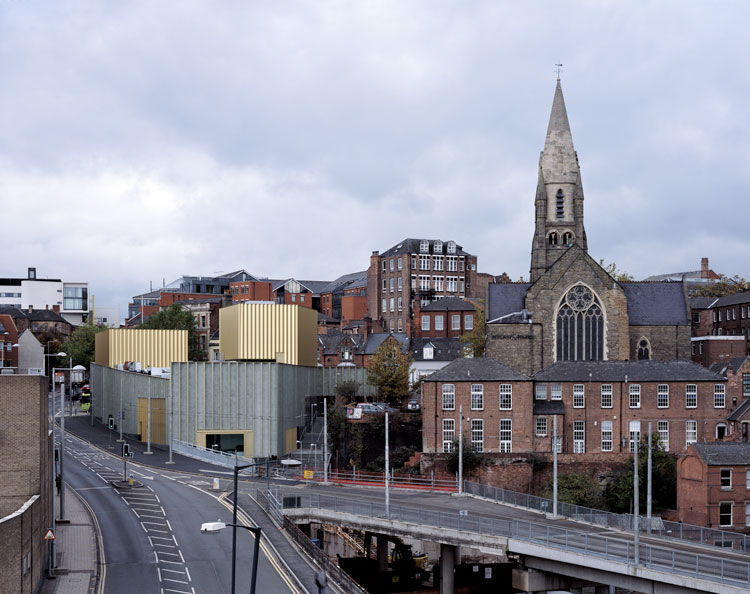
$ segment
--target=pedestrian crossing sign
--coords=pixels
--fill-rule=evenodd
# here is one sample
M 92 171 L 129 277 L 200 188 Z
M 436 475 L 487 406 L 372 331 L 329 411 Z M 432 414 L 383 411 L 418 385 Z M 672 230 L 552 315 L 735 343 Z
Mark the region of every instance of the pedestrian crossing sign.
M 56 538 L 54 533 L 52 529 L 48 529 L 44 537 L 44 540 L 55 540 Z

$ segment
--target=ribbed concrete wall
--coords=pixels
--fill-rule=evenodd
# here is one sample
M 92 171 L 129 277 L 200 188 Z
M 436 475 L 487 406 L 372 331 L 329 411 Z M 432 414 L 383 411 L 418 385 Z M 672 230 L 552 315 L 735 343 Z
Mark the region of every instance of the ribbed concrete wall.
M 148 397 L 150 382 L 152 398 L 167 398 L 170 392 L 170 380 L 134 372 L 123 371 L 92 363 L 91 367 L 92 409 L 96 418 L 106 422 L 110 413 L 113 417 L 119 434 L 119 420 L 121 401 L 123 414 L 123 433 L 130 435 L 138 435 L 137 413 L 138 398 Z

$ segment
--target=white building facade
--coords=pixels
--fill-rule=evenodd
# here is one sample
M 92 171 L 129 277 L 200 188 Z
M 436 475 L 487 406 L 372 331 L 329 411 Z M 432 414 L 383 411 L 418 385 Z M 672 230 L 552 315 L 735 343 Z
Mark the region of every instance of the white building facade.
M 27 278 L 0 278 L 0 306 L 10 306 L 25 310 L 30 308 L 39 309 L 50 309 L 58 311 L 63 318 L 74 325 L 79 325 L 88 319 L 89 311 L 88 283 L 64 281 L 60 279 L 38 279 L 36 273 L 36 268 L 29 268 Z

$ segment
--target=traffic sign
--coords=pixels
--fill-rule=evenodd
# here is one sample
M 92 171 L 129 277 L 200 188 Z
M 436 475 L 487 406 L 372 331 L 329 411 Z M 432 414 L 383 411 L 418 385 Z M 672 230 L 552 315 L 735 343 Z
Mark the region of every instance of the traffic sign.
M 52 529 L 48 529 L 44 537 L 44 540 L 48 541 L 49 540 L 55 540 L 56 538 L 54 533 Z

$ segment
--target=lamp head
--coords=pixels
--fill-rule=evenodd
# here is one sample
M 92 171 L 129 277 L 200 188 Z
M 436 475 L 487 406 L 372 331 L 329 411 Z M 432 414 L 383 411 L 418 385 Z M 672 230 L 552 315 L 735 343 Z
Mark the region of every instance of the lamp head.
M 210 522 L 202 524 L 200 529 L 202 534 L 214 534 L 219 532 L 226 527 L 225 523 L 217 520 L 216 522 Z

